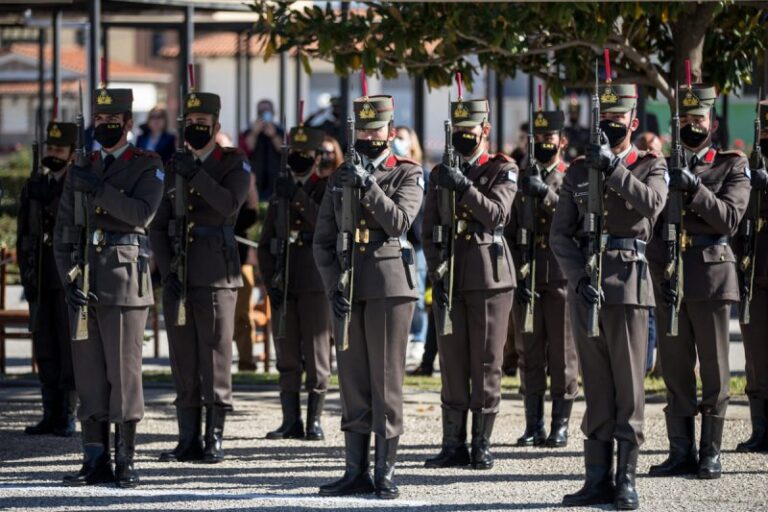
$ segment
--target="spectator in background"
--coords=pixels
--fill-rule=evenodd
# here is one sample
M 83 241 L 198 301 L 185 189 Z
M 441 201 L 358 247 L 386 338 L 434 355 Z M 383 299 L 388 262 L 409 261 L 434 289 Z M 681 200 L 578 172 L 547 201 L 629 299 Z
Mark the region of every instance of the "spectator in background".
M 280 125 L 275 122 L 274 113 L 274 106 L 271 100 L 263 99 L 257 103 L 257 119 L 250 128 L 240 134 L 238 143 L 239 147 L 245 151 L 256 177 L 256 186 L 261 200 L 268 200 L 272 195 L 274 182 L 280 170 L 280 155 L 284 130 Z
M 168 116 L 165 109 L 157 106 L 150 111 L 146 122 L 140 126 L 141 133 L 138 135 L 136 146 L 142 149 L 155 152 L 160 155 L 163 162 L 167 162 L 171 157 L 175 151 L 176 137 L 172 134 L 168 132 Z
M 219 131 L 216 135 L 216 142 L 222 147 L 226 148 L 230 147 L 234 147 L 233 142 L 230 136 L 226 133 Z
M 516 141 L 516 145 L 510 156 L 514 159 L 519 169 L 524 169 L 528 167 L 528 159 L 527 155 L 528 149 L 528 132 L 529 126 L 528 122 L 525 122 L 520 125 Z
M 645 151 L 651 151 L 659 155 L 663 155 L 663 144 L 661 138 L 653 132 L 647 131 L 637 136 L 633 144 L 639 149 Z
M 318 161 L 317 172 L 320 178 L 327 178 L 338 168 L 344 163 L 344 156 L 339 142 L 332 136 L 326 135 L 318 151 Z
M 334 96 L 324 93 L 318 99 L 318 105 L 320 109 L 309 116 L 306 120 L 305 125 L 318 128 L 324 131 L 328 135 L 339 141 L 344 141 L 345 136 L 341 110 L 341 101 L 338 96 Z

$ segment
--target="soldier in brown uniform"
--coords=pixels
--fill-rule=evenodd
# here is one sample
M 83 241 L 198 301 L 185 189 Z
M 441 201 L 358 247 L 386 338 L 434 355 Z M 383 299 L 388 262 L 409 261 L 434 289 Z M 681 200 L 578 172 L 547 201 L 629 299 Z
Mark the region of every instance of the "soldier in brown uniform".
M 342 479 L 320 487 L 320 494 L 329 496 L 375 492 L 379 498 L 394 499 L 400 494 L 393 480 L 398 440 L 403 431 L 402 389 L 407 341 L 417 295 L 413 249 L 405 236 L 419 211 L 424 193 L 423 171 L 418 163 L 392 155 L 389 146 L 396 133 L 393 126 L 394 104 L 391 96 L 360 97 L 354 101 L 356 140 L 354 147 L 360 158 L 360 163 L 346 163 L 329 178 L 328 189 L 322 200 L 314 238 L 314 256 L 335 316 L 341 318 L 351 310 L 348 349 L 337 352 L 342 403 L 342 429 L 345 434 L 346 470 Z M 357 228 L 353 250 L 354 272 L 353 304 L 339 291 L 340 261 L 336 251 L 342 213 L 342 190 L 345 185 L 359 188 L 361 195 L 356 217 Z M 369 445 L 372 432 L 375 436 L 374 483 L 369 476 Z
M 234 235 L 234 224 L 239 210 L 246 199 L 250 178 L 250 166 L 241 150 L 234 148 L 221 148 L 214 139 L 219 130 L 220 97 L 211 93 L 191 92 L 184 99 L 185 128 L 183 136 L 190 150 L 175 155 L 166 168 L 165 196 L 151 229 L 152 245 L 164 283 L 163 303 L 169 337 L 171 364 L 177 396 L 175 401 L 179 431 L 178 445 L 172 450 L 161 454 L 160 461 L 179 461 L 201 460 L 209 464 L 223 461 L 223 431 L 227 412 L 232 410 L 231 369 L 235 306 L 238 288 L 242 285 L 239 256 Z M 174 252 L 178 245 L 173 243 L 176 233 L 174 209 L 176 174 L 182 176 L 188 189 L 187 222 L 186 283 L 182 282 L 172 258 L 182 257 Z M 186 322 L 180 326 L 176 316 L 178 303 L 184 296 L 186 290 Z M 202 406 L 206 408 L 204 441 L 201 437 Z
M 551 246 L 568 281 L 572 328 L 577 347 L 587 408 L 583 422 L 586 480 L 582 490 L 564 497 L 563 505 L 578 506 L 614 502 L 619 509 L 638 508 L 638 499 L 634 485 L 639 445 L 643 443 L 644 399 L 644 381 L 648 331 L 648 310 L 655 305 L 645 255 L 645 247 L 653 231 L 653 226 L 664 205 L 667 192 L 665 181 L 666 163 L 660 156 L 638 150 L 629 142 L 639 123 L 635 115 L 637 93 L 635 84 L 606 84 L 600 88 L 601 144 L 590 144 L 586 158 L 574 160 L 565 176 L 550 233 Z M 602 172 L 605 180 L 602 235 L 605 246 L 602 258 L 601 291 L 592 286 L 586 272 L 586 236 L 584 222 L 588 205 L 588 171 L 591 167 Z M 590 305 L 602 303 L 599 313 L 599 337 L 588 337 L 588 316 Z M 613 482 L 613 463 L 614 440 L 618 442 L 616 478 Z
M 734 252 L 728 243 L 736 231 L 749 201 L 750 185 L 746 172 L 747 159 L 739 152 L 717 150 L 711 147 L 711 135 L 717 128 L 713 110 L 717 94 L 714 87 L 695 85 L 680 89 L 680 137 L 689 169 L 670 169 L 669 188 L 683 192 L 683 226 L 685 237 L 683 259 L 683 295 L 679 313 L 679 333 L 677 337 L 666 337 L 667 307 L 657 307 L 660 328 L 659 354 L 664 366 L 663 376 L 667 390 L 667 404 L 665 411 L 670 448 L 669 456 L 663 463 L 651 467 L 650 474 L 654 476 L 694 474 L 703 479 L 717 478 L 721 475 L 720 448 L 725 414 L 729 397 L 729 321 L 731 305 L 740 299 Z M 665 244 L 659 240 L 654 242 L 652 260 L 655 275 L 663 274 Z M 678 294 L 668 281 L 662 281 L 661 292 L 665 306 L 675 302 Z M 700 412 L 702 416 L 701 442 L 697 461 L 695 437 L 695 416 Z M 703 392 L 701 402 L 697 404 L 696 376 L 695 370 L 698 355 Z
M 34 176 L 28 180 L 22 192 L 18 220 L 17 252 L 24 294 L 30 305 L 30 315 L 34 312 L 33 331 L 33 347 L 42 389 L 43 417 L 36 425 L 25 427 L 25 433 L 32 435 L 51 434 L 67 437 L 74 434 L 76 397 L 71 353 L 69 313 L 64 297 L 64 291 L 53 254 L 53 230 L 66 172 L 65 167 L 72 158 L 76 135 L 76 124 L 51 121 L 47 126 L 44 156 L 41 163 L 49 171 L 41 176 Z M 39 205 L 40 219 L 31 211 Z M 38 222 L 37 231 L 32 222 Z
M 80 472 L 64 479 L 67 485 L 88 485 L 116 480 L 118 487 L 132 487 L 138 484 L 138 475 L 134 469 L 136 423 L 143 418 L 144 406 L 141 371 L 143 335 L 149 308 L 154 302 L 149 271 L 149 243 L 146 232 L 162 198 L 163 169 L 159 156 L 136 148 L 126 141 L 132 126 L 132 91 L 128 89 L 101 89 L 95 91 L 94 117 L 95 137 L 103 149 L 93 152 L 85 166 L 73 165 L 66 177 L 54 233 L 54 249 L 60 276 L 66 276 L 73 266 L 73 249 L 80 240 L 80 229 L 75 224 L 75 191 L 86 195 L 90 274 L 90 290 L 87 295 L 74 283 L 66 283 L 66 299 L 73 309 L 88 305 L 88 339 L 71 341 L 76 387 L 80 402 L 78 416 L 81 421 L 85 458 Z M 115 474 L 112 473 L 109 446 L 109 422 L 115 423 Z
M 534 147 L 534 160 L 539 169 L 535 174 L 529 167 L 520 178 L 521 195 L 516 196 L 514 215 L 529 233 L 535 234 L 535 294 L 526 287 L 526 281 L 519 276 L 516 290 L 517 324 L 522 324 L 526 305 L 534 299 L 533 333 L 521 333 L 523 341 L 523 364 L 522 375 L 525 400 L 526 430 L 517 441 L 518 446 L 545 445 L 549 447 L 563 447 L 567 445 L 569 420 L 573 402 L 578 392 L 578 363 L 566 300 L 567 292 L 566 278 L 549 246 L 549 234 L 552 217 L 558 204 L 558 195 L 567 167 L 560 156 L 566 145 L 562 135 L 564 116 L 562 111 L 539 111 L 533 119 Z M 547 438 L 544 426 L 544 395 L 547 385 L 547 373 L 551 376 L 552 417 L 550 434 Z M 534 219 L 530 217 L 530 201 L 538 201 Z M 528 271 L 534 267 L 529 264 Z
M 324 134 L 322 130 L 299 126 L 290 131 L 290 151 L 287 162 L 292 175 L 279 175 L 276 181 L 276 194 L 269 203 L 259 243 L 259 266 L 264 282 L 269 285 L 270 302 L 278 315 L 285 314 L 285 335 L 275 338 L 280 389 L 280 398 L 283 415 L 282 424 L 275 430 L 267 434 L 268 439 L 295 439 L 322 440 L 325 436 L 320 422 L 330 374 L 331 313 L 321 278 L 314 260 L 312 245 L 320 205 L 326 188 L 327 178 L 320 178 L 317 173 L 317 150 L 322 146 Z M 290 209 L 288 217 L 288 240 L 280 240 L 281 231 L 277 225 L 282 201 L 287 201 Z M 306 375 L 305 387 L 308 393 L 306 433 L 301 419 L 300 398 L 302 375 L 305 371 Z M 277 272 L 288 276 L 287 303 L 284 299 L 284 283 L 274 281 Z M 282 270 L 285 244 L 289 244 L 287 269 Z M 272 327 L 277 327 L 281 320 L 273 315 Z
M 765 337 L 768 332 L 768 231 L 765 224 L 768 218 L 768 174 L 765 167 L 768 162 L 768 101 L 761 101 L 758 114 L 761 122 L 760 143 L 762 154 L 754 154 L 754 160 L 750 158 L 751 180 L 752 189 L 759 192 L 761 200 L 759 218 L 755 224 L 756 234 L 755 268 L 752 295 L 750 303 L 750 324 L 742 324 L 741 328 L 746 356 L 746 374 L 747 382 L 746 391 L 749 401 L 752 429 L 752 434 L 748 440 L 739 444 L 736 450 L 742 452 L 768 452 L 768 345 L 765 341 Z M 743 256 L 741 240 L 736 239 L 735 246 L 739 252 L 739 262 Z
M 452 143 L 461 158 L 458 170 L 441 163 L 432 171 L 424 218 L 425 250 L 433 288 L 433 310 L 436 318 L 447 307 L 449 283 L 435 272 L 441 262 L 441 252 L 435 242 L 433 228 L 440 225 L 438 198 L 441 187 L 456 192 L 456 216 L 454 242 L 454 293 L 451 319 L 453 326 L 453 334 L 438 336 L 442 387 L 443 438 L 441 450 L 437 456 L 426 461 L 426 467 L 445 467 L 471 464 L 472 469 L 489 469 L 493 467 L 493 457 L 490 451 L 490 440 L 501 397 L 501 368 L 515 281 L 514 266 L 508 244 L 503 235 L 505 225 L 508 221 L 517 187 L 517 165 L 503 154 L 491 155 L 486 151 L 490 130 L 488 101 L 483 99 L 463 101 L 460 97 L 451 107 L 453 127 Z M 472 411 L 471 455 L 466 446 L 467 414 Z

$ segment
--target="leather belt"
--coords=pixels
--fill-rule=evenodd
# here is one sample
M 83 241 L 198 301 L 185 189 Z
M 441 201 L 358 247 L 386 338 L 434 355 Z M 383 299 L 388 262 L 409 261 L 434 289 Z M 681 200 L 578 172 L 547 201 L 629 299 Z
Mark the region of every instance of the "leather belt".
M 380 229 L 357 228 L 355 231 L 354 242 L 357 244 L 362 244 L 379 243 L 387 241 L 392 238 L 384 231 Z
M 626 250 L 635 252 L 637 256 L 637 260 L 640 283 L 637 289 L 637 299 L 639 304 L 643 304 L 647 288 L 647 267 L 646 250 L 647 242 L 634 238 L 627 238 L 608 236 L 606 243 L 606 250 Z
M 195 225 L 190 229 L 190 234 L 196 237 L 210 237 L 221 236 L 225 238 L 230 238 L 234 239 L 234 226 L 217 226 Z
M 697 247 L 704 247 L 716 245 L 728 245 L 730 238 L 726 235 L 689 235 L 689 242 L 688 246 Z
M 91 238 L 91 244 L 95 246 L 116 246 L 120 245 L 129 246 L 141 246 L 147 244 L 147 236 L 142 234 L 132 233 L 106 232 L 100 229 L 97 229 L 93 231 Z

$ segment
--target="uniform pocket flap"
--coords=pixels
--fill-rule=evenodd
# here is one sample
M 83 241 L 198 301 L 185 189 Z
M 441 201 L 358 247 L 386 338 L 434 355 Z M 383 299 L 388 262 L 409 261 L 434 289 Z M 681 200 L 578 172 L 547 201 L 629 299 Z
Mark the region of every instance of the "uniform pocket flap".
M 391 258 L 399 258 L 401 255 L 401 250 L 399 244 L 392 245 L 390 244 L 385 244 L 377 248 L 373 253 L 374 257 L 382 259 Z
M 702 258 L 705 263 L 712 263 L 731 262 L 735 263 L 736 259 L 729 245 L 713 245 L 704 248 L 702 251 Z
M 118 262 L 122 264 L 130 263 L 134 263 L 138 261 L 139 250 L 138 246 L 115 246 L 115 252 Z

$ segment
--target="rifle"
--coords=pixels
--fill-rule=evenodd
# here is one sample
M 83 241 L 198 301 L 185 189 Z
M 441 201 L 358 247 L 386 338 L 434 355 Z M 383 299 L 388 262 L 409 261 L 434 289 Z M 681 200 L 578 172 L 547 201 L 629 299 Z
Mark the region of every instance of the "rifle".
M 522 329 L 522 333 L 533 333 L 534 329 L 535 288 L 536 262 L 536 215 L 538 211 L 538 198 L 527 197 L 524 212 L 525 221 L 518 231 L 518 245 L 522 248 L 520 273 L 524 281 L 524 287 L 532 293 L 530 299 L 526 302 Z M 531 176 L 540 176 L 538 165 L 534 157 L 533 110 L 533 106 L 529 104 L 528 157 Z M 541 98 L 539 102 L 541 108 Z
M 663 274 L 677 294 L 675 302 L 666 306 L 668 319 L 666 327 L 666 335 L 673 337 L 678 336 L 678 328 L 679 312 L 683 297 L 684 272 L 683 259 L 683 253 L 687 246 L 687 237 L 683 224 L 683 196 L 681 191 L 669 191 L 664 215 L 665 221 L 662 228 L 661 239 L 667 244 L 667 264 Z M 671 144 L 670 167 L 676 169 L 683 169 L 687 167 L 680 140 L 679 101 L 679 88 L 676 83 L 675 104 L 671 129 Z
M 290 201 L 282 197 L 278 197 L 276 225 L 276 238 L 273 239 L 271 251 L 277 258 L 277 267 L 271 285 L 282 292 L 284 302 L 279 306 L 277 328 L 275 337 L 285 337 L 285 332 L 287 309 L 290 248 L 292 241 L 290 222 Z M 284 177 L 289 175 L 287 160 L 290 150 L 287 129 L 284 133 L 279 174 Z M 285 127 L 285 118 L 281 123 Z
M 35 301 L 29 301 L 29 311 L 30 315 L 29 326 L 30 332 L 37 332 L 39 305 L 42 290 L 43 230 L 43 205 L 39 200 L 30 198 L 29 203 L 28 232 L 27 239 L 30 268 L 35 269 L 33 274 L 37 295 Z M 33 183 L 40 183 L 44 178 L 40 164 L 41 154 L 41 137 L 42 105 L 36 116 L 35 133 L 35 139 L 32 144 L 32 169 L 29 181 Z M 56 106 L 55 105 L 53 118 L 55 119 Z
M 453 301 L 455 255 L 454 236 L 456 229 L 456 219 L 455 210 L 456 206 L 455 191 L 445 188 L 440 188 L 438 199 L 438 207 L 440 224 L 433 227 L 433 241 L 441 247 L 441 262 L 435 272 L 435 280 L 447 278 L 448 305 L 443 309 L 438 307 L 436 311 L 437 332 L 441 336 L 451 335 L 453 331 L 451 316 Z M 452 168 L 456 166 L 456 160 L 452 143 L 451 102 L 449 91 L 449 116 L 444 125 L 445 138 L 443 158 L 443 164 Z M 457 79 L 461 90 L 461 75 L 457 73 Z M 461 91 L 458 97 L 461 98 Z
M 188 209 L 188 188 L 185 178 L 176 173 L 174 180 L 175 189 L 174 204 L 174 222 L 172 230 L 174 249 L 174 255 L 171 267 L 172 272 L 175 273 L 182 285 L 182 289 L 176 307 L 175 326 L 185 326 L 187 322 L 186 302 L 188 290 L 187 282 L 188 266 L 187 262 L 189 234 Z M 185 122 L 183 111 L 183 104 L 184 98 L 183 87 L 180 87 L 180 96 L 179 111 L 177 117 L 176 159 L 184 158 L 187 151 L 184 140 Z
M 743 252 L 740 266 L 742 282 L 739 307 L 739 318 L 741 324 L 746 325 L 750 324 L 750 304 L 752 300 L 757 253 L 757 234 L 762 230 L 763 225 L 760 219 L 761 199 L 763 191 L 752 188 L 748 206 L 740 225 L 740 232 L 742 236 Z M 761 89 L 758 93 L 756 115 L 754 122 L 754 142 L 749 164 L 752 171 L 765 170 L 765 163 L 762 157 L 760 141 L 761 124 L 760 115 L 760 101 L 762 92 Z
M 338 285 L 338 289 L 348 300 L 351 306 L 353 304 L 354 290 L 354 250 L 356 244 L 366 237 L 357 227 L 357 210 L 360 198 L 359 189 L 349 186 L 344 186 L 342 193 L 342 210 L 341 229 L 338 234 L 336 250 L 341 266 L 341 273 Z M 334 316 L 334 331 L 337 351 L 347 350 L 349 345 L 349 326 L 351 318 L 351 310 L 340 319 Z M 350 116 L 347 120 L 347 149 L 345 155 L 345 164 L 354 165 L 359 164 L 359 158 L 354 148 L 356 138 L 354 119 Z
M 74 283 L 83 292 L 86 297 L 90 295 L 90 272 L 88 238 L 89 228 L 88 207 L 88 200 L 85 193 L 74 191 L 74 223 L 78 233 L 78 242 L 73 246 L 72 257 L 73 267 L 67 274 L 67 282 Z M 85 131 L 84 126 L 82 86 L 79 82 L 79 111 L 76 117 L 77 132 L 74 159 L 75 165 L 79 167 L 88 167 L 88 162 L 85 147 Z M 88 340 L 88 304 L 78 308 L 75 325 L 73 340 Z
M 586 262 L 585 270 L 590 280 L 590 284 L 598 291 L 598 298 L 596 303 L 590 305 L 587 323 L 588 337 L 599 337 L 599 316 L 602 300 L 602 259 L 607 240 L 607 236 L 602 235 L 603 223 L 603 205 L 604 183 L 602 170 L 590 166 L 588 170 L 588 206 L 584 221 L 583 231 L 588 236 L 588 244 L 585 250 Z M 598 65 L 596 60 L 595 67 L 595 88 L 591 100 L 591 111 L 590 144 L 601 144 L 599 91 L 598 80 Z M 607 65 L 606 83 L 610 83 L 610 74 Z M 606 65 L 609 62 L 606 49 Z

